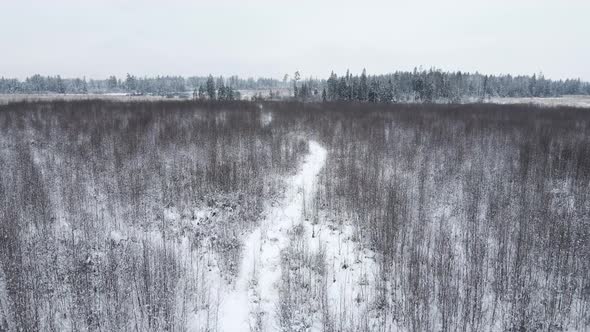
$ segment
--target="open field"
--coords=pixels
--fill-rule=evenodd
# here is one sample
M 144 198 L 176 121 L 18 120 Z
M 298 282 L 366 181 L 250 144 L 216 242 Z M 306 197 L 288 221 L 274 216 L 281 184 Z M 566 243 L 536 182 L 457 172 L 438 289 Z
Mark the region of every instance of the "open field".
M 124 102 L 143 101 L 148 101 L 179 100 L 176 98 L 167 98 L 163 96 L 133 96 L 122 93 L 120 94 L 0 94 L 0 105 L 24 101 L 32 102 L 39 101 L 73 101 L 96 100 L 104 100 Z
M 489 103 L 504 104 L 533 104 L 543 106 L 549 106 L 553 107 L 562 106 L 570 106 L 575 107 L 590 108 L 590 96 L 586 95 L 568 95 L 560 97 L 546 97 L 516 98 L 508 98 L 494 97 L 489 99 Z
M 113 97 L 107 99 L 46 100 L 0 104 L 0 266 L 0 330 L 17 331 L 441 331 L 579 331 L 590 329 L 590 110 L 580 108 L 485 104 L 454 105 L 268 102 L 264 103 L 168 101 Z
M 0 105 L 24 101 L 57 101 L 61 100 L 70 101 L 95 100 L 103 100 L 123 102 L 152 101 L 178 101 L 182 98 L 151 95 L 132 96 L 125 93 L 117 93 L 95 94 L 90 93 L 88 94 L 0 94 Z M 526 98 L 494 97 L 485 100 L 486 103 L 510 105 L 511 104 L 529 104 L 541 106 L 555 107 L 564 106 L 586 108 L 590 108 L 590 96 L 586 95 L 567 95 L 560 97 L 532 97 Z M 250 100 L 257 97 L 264 99 L 268 99 L 272 90 L 274 98 L 290 99 L 292 92 L 288 89 L 261 89 L 259 90 L 239 90 L 243 100 Z M 468 99 L 463 103 L 478 103 L 478 99 Z M 186 92 L 187 99 L 191 99 L 190 92 Z

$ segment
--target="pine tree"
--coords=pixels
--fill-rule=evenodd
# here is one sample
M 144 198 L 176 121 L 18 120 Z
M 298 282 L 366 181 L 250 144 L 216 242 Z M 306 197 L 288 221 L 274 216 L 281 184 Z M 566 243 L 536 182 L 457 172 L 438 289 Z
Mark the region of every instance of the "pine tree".
M 126 77 L 125 85 L 127 90 L 130 91 L 135 91 L 137 87 L 137 84 L 135 76 L 131 75 L 128 73 Z
M 359 100 L 362 101 L 367 101 L 368 99 L 368 85 L 367 80 L 366 69 L 363 69 L 360 79 L 359 96 Z
M 338 95 L 338 82 L 337 75 L 332 71 L 330 76 L 328 80 L 327 81 L 327 98 L 330 100 L 336 100 Z
M 60 75 L 57 76 L 57 83 L 56 81 L 57 88 L 56 86 L 57 90 L 56 92 L 61 94 L 65 94 L 65 92 L 66 92 L 64 83 Z
M 230 101 L 231 101 L 235 100 L 235 96 L 234 91 L 232 87 L 228 85 L 226 88 L 226 99 Z
M 389 78 L 383 94 L 382 102 L 386 102 L 389 103 L 393 101 L 394 101 L 394 86 L 391 78 Z
M 222 81 L 219 85 L 218 91 L 217 94 L 217 99 L 221 101 L 227 100 L 226 99 L 226 90 L 225 86 Z
M 206 91 L 205 87 L 201 84 L 200 86 L 199 84 L 198 95 L 199 100 L 204 100 L 206 96 Z
M 378 84 L 376 80 L 372 78 L 368 93 L 368 101 L 374 103 L 378 102 Z
M 536 74 L 533 74 L 533 75 L 529 81 L 529 92 L 530 96 L 537 96 L 536 91 L 537 80 L 536 79 Z
M 84 77 L 81 83 L 82 83 L 82 92 L 83 94 L 87 94 L 88 92 L 87 82 L 85 77 Z
M 489 80 L 487 75 L 485 75 L 484 78 L 483 82 L 482 95 L 481 100 L 485 100 L 488 88 L 488 80 Z
M 208 97 L 211 100 L 215 100 L 216 98 L 216 92 L 215 83 L 212 75 L 209 75 L 209 76 L 206 83 L 206 89 Z
M 107 81 L 107 88 L 109 91 L 113 91 L 117 89 L 118 84 L 117 78 L 114 76 L 110 76 Z
M 297 84 L 297 83 L 300 79 L 300 75 L 299 71 L 296 71 L 294 74 L 293 85 L 294 93 L 294 97 L 295 99 L 299 98 L 299 90 Z

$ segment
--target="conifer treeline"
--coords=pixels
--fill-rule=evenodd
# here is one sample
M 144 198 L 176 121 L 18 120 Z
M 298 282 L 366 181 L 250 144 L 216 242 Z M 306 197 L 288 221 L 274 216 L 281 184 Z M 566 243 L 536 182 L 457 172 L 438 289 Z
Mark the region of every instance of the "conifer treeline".
M 546 79 L 542 74 L 529 76 L 496 75 L 483 75 L 478 73 L 446 72 L 434 69 L 426 70 L 415 69 L 411 72 L 399 71 L 391 74 L 368 76 L 364 70 L 361 75 L 353 75 L 349 72 L 342 76 L 332 73 L 327 81 L 321 82 L 310 80 L 303 82 L 298 89 L 300 98 L 304 99 L 316 96 L 320 97 L 324 100 L 381 102 L 436 102 L 443 101 L 458 102 L 471 99 L 480 100 L 492 97 L 548 97 L 577 94 L 590 94 L 590 84 L 579 79 L 570 79 L 557 81 Z
M 208 81 L 212 80 L 216 90 L 220 89 L 222 86 L 233 90 L 242 89 L 275 89 L 285 86 L 283 82 L 273 79 L 260 78 L 256 80 L 252 78 L 244 79 L 237 76 L 230 76 L 229 78 L 208 76 L 202 77 L 161 76 L 153 77 L 138 77 L 134 75 L 128 74 L 123 79 L 112 76 L 106 79 L 63 78 L 59 75 L 55 76 L 47 76 L 35 75 L 22 80 L 0 77 L 0 93 L 8 94 L 19 93 L 27 94 L 34 93 L 70 93 L 74 94 L 95 93 L 132 93 L 162 95 L 198 91 L 200 87 L 207 88 Z
M 393 73 L 380 75 L 367 75 L 365 69 L 359 76 L 348 72 L 340 76 L 332 72 L 328 79 L 309 78 L 300 81 L 298 71 L 290 81 L 288 74 L 281 80 L 271 78 L 245 79 L 234 75 L 228 78 L 211 76 L 205 77 L 196 76 L 190 77 L 173 76 L 139 77 L 129 74 L 123 79 L 112 76 L 106 79 L 64 78 L 60 76 L 48 76 L 34 75 L 23 80 L 0 78 L 0 93 L 72 93 L 76 94 L 93 93 L 130 93 L 164 95 L 193 92 L 195 97 L 209 98 L 213 95 L 217 98 L 231 95 L 231 99 L 239 99 L 236 90 L 265 90 L 290 89 L 293 97 L 303 100 L 327 100 L 381 102 L 458 102 L 468 100 L 479 100 L 491 97 L 550 97 L 575 94 L 590 94 L 590 84 L 579 79 L 553 80 L 547 79 L 541 74 L 511 76 L 513 75 L 486 75 L 478 73 L 448 72 L 436 69 L 424 70 L 416 68 L 412 71 L 397 71 Z M 216 92 L 211 94 L 211 85 Z

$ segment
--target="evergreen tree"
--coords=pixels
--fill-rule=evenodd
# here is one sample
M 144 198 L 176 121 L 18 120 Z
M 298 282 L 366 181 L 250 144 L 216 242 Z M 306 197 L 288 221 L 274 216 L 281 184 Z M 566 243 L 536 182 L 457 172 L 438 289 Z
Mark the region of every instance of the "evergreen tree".
M 338 100 L 345 100 L 346 98 L 348 88 L 347 87 L 347 83 L 345 77 L 341 77 L 338 86 Z
M 328 80 L 327 81 L 327 99 L 332 100 L 336 100 L 338 97 L 338 80 L 336 74 L 332 71 Z
M 198 96 L 199 100 L 204 100 L 206 96 L 206 92 L 207 92 L 204 86 L 201 84 L 198 89 Z
M 136 80 L 135 76 L 131 75 L 128 73 L 126 77 L 125 85 L 128 92 L 129 91 L 135 91 L 137 88 L 137 78 Z
M 87 82 L 85 76 L 81 82 L 82 88 L 82 90 L 81 88 L 83 94 L 87 94 L 88 92 Z
M 209 76 L 206 83 L 206 87 L 208 98 L 211 100 L 215 100 L 216 98 L 216 92 L 215 83 L 212 75 L 209 75 Z
M 118 84 L 117 78 L 114 76 L 110 76 L 107 81 L 107 89 L 111 91 L 113 91 L 117 89 L 118 85 L 117 82 Z
M 368 87 L 366 69 L 363 69 L 360 79 L 359 96 L 358 100 L 363 101 L 367 101 L 368 99 L 368 93 L 369 89 Z
M 379 101 L 378 94 L 378 84 L 376 80 L 372 79 L 371 82 L 368 93 L 368 98 L 366 99 L 370 102 L 375 103 Z
M 529 89 L 529 95 L 535 97 L 537 96 L 536 85 L 537 85 L 536 80 L 536 74 L 533 74 L 533 75 L 529 82 L 529 86 L 528 91 Z
M 61 94 L 65 94 L 66 90 L 65 85 L 61 77 L 61 76 L 58 75 L 57 78 L 57 83 L 56 92 Z
M 482 95 L 481 99 L 484 100 L 486 99 L 486 96 L 488 88 L 488 77 L 486 74 L 483 81 Z
M 219 85 L 217 96 L 217 99 L 221 101 L 227 100 L 226 99 L 226 90 L 225 86 L 222 81 Z
M 300 75 L 299 71 L 296 71 L 294 74 L 293 84 L 294 96 L 295 99 L 299 98 L 299 92 L 298 88 L 297 83 L 300 79 Z
M 389 78 L 387 84 L 383 90 L 383 91 L 381 99 L 382 102 L 390 103 L 394 101 L 394 86 L 391 78 Z
M 232 87 L 228 85 L 226 88 L 226 99 L 230 101 L 231 101 L 235 100 L 235 96 L 234 91 Z

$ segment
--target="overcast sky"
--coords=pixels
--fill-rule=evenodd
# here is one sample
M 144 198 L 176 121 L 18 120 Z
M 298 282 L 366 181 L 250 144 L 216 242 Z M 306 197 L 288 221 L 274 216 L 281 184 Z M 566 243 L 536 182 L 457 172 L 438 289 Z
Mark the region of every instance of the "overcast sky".
M 138 75 L 214 75 L 267 76 L 281 78 L 285 74 L 300 70 L 303 76 L 327 77 L 332 70 L 342 74 L 347 68 L 356 73 L 365 67 L 369 73 L 383 73 L 411 69 L 415 66 L 489 73 L 531 74 L 542 71 L 549 78 L 579 77 L 590 81 L 590 0 L 455 0 L 451 1 L 369 0 L 314 0 L 283 1 L 279 0 L 236 1 L 224 0 L 195 1 L 97 0 L 0 0 L 0 76 L 21 78 L 36 73 L 74 77 L 104 78 L 112 74 L 120 76 L 128 72 Z

